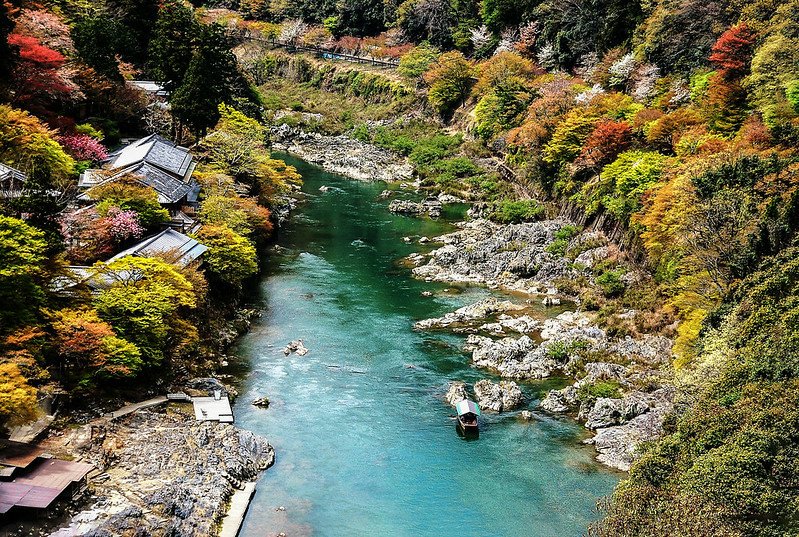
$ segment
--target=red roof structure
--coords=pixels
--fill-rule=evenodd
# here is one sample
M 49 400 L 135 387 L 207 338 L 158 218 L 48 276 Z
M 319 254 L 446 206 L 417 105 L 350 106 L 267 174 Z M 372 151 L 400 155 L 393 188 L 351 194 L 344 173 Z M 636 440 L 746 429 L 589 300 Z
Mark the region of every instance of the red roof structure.
M 90 464 L 54 459 L 45 459 L 27 468 L 24 473 L 10 482 L 0 482 L 0 515 L 15 507 L 22 507 L 44 509 L 48 507 L 66 490 L 75 483 L 81 482 L 94 467 Z
M 8 440 L 0 440 L 0 465 L 10 466 L 17 468 L 26 468 L 35 460 L 42 455 L 44 451 L 39 447 L 29 444 L 20 442 L 16 442 Z

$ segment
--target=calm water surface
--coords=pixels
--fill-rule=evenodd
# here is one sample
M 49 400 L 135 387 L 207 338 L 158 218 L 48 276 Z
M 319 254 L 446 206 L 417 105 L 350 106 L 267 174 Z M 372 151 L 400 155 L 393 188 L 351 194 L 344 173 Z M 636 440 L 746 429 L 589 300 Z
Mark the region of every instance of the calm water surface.
M 450 408 L 441 399 L 449 380 L 475 381 L 490 375 L 470 368 L 461 337 L 446 334 L 413 332 L 413 321 L 438 315 L 488 296 L 488 291 L 479 288 L 457 289 L 415 280 L 395 261 L 420 248 L 403 242 L 402 237 L 432 236 L 448 231 L 448 223 L 392 216 L 378 197 L 385 185 L 356 182 L 322 172 L 317 168 L 287 157 L 303 174 L 308 199 L 284 230 L 256 301 L 264 311 L 262 319 L 239 345 L 244 377 L 234 411 L 238 425 L 266 436 L 277 450 L 277 464 L 263 475 L 241 532 L 242 537 L 286 536 L 508 536 L 555 537 L 578 536 L 595 516 L 595 500 L 611 491 L 620 476 L 594 464 L 592 449 L 579 445 L 584 433 L 575 422 L 544 417 L 527 424 L 514 414 L 484 416 L 481 438 L 469 442 L 457 436 Z M 282 346 L 300 337 L 311 352 L 304 357 L 283 355 Z M 530 406 L 557 381 L 524 385 Z M 273 402 L 267 410 L 251 407 L 251 400 L 266 395 Z M 422 291 L 433 291 L 433 297 L 422 297 Z

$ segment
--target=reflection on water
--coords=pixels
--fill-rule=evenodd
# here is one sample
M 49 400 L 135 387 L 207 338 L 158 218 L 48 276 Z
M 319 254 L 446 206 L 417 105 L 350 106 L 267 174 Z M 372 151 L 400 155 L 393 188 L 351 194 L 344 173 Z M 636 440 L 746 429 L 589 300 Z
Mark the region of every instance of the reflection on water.
M 277 464 L 262 477 L 241 534 L 246 537 L 284 534 L 324 536 L 506 536 L 561 537 L 581 534 L 587 523 L 595 517 L 594 501 L 611 491 L 619 476 L 594 464 L 592 451 L 580 444 L 585 434 L 576 423 L 540 415 L 532 423 L 519 420 L 515 414 L 483 415 L 480 439 L 465 441 L 457 434 L 452 409 L 441 400 L 449 380 L 475 381 L 490 375 L 468 367 L 468 357 L 461 352 L 464 338 L 450 334 L 413 332 L 412 325 L 415 320 L 436 316 L 488 296 L 486 289 L 431 284 L 415 280 L 395 262 L 420 247 L 401 240 L 408 236 L 434 236 L 449 230 L 446 223 L 390 215 L 378 197 L 384 185 L 360 183 L 333 176 L 299 162 L 308 199 L 283 232 L 257 299 L 265 315 L 237 348 L 246 369 L 234 411 L 239 425 L 268 437 L 277 451 Z M 523 386 L 531 408 L 542 393 L 560 384 L 555 380 Z M 301 338 L 310 351 L 306 356 L 282 355 L 284 344 Z M 254 408 L 250 401 L 265 395 L 272 401 L 268 409 Z M 320 185 L 336 187 L 320 193 Z

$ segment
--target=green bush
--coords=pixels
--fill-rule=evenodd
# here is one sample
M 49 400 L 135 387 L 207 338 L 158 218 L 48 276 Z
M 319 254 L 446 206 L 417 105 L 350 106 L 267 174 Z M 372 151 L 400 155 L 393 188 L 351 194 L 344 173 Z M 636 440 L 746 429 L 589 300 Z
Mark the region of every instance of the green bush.
M 580 400 L 604 398 L 621 398 L 621 392 L 620 385 L 618 382 L 611 380 L 599 381 L 592 384 L 583 385 L 578 392 Z
M 506 224 L 540 220 L 545 216 L 545 209 L 543 205 L 536 200 L 510 200 L 506 199 L 500 201 L 495 204 L 489 216 L 490 219 L 497 222 Z
M 625 286 L 620 277 L 624 274 L 624 270 L 609 270 L 604 272 L 596 278 L 596 282 L 600 287 L 604 296 L 609 298 L 618 296 L 622 294 L 625 288 Z
M 573 225 L 567 225 L 559 229 L 555 234 L 555 240 L 546 247 L 546 251 L 554 255 L 561 257 L 565 256 L 570 240 L 580 232 L 580 228 Z

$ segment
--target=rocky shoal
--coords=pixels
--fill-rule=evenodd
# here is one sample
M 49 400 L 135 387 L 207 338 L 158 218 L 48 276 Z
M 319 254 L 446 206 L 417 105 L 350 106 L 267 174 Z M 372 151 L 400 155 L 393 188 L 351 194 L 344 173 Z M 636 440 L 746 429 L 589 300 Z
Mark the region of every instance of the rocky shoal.
M 333 136 L 305 132 L 298 128 L 283 124 L 272 128 L 270 133 L 274 149 L 287 151 L 307 161 L 318 165 L 329 172 L 347 176 L 357 180 L 394 182 L 398 181 L 413 182 L 414 168 L 402 157 L 388 150 L 377 147 L 343 135 Z
M 585 245 L 572 260 L 546 251 L 558 232 L 568 221 L 556 220 L 502 226 L 482 219 L 459 224 L 460 230 L 434 239 L 443 245 L 427 255 L 411 255 L 415 276 L 433 281 L 475 283 L 523 292 L 531 297 L 524 305 L 492 298 L 462 308 L 438 318 L 422 320 L 414 324 L 417 330 L 446 330 L 468 334 L 465 350 L 471 353 L 471 365 L 496 372 L 507 382 L 534 380 L 557 376 L 571 377 L 575 381 L 564 389 L 550 391 L 537 406 L 547 413 L 569 413 L 582 421 L 595 435 L 585 442 L 595 445 L 599 462 L 626 472 L 635 459 L 638 446 L 662 435 L 664 418 L 673 409 L 676 390 L 670 384 L 671 339 L 655 335 L 613 337 L 595 323 L 590 315 L 579 311 L 565 311 L 552 318 L 531 310 L 529 305 L 537 301 L 553 304 L 559 280 L 591 279 L 586 268 L 607 258 L 615 247 L 598 234 L 588 232 L 572 240 L 572 244 Z M 496 395 L 480 403 L 500 408 L 501 392 L 498 385 L 487 391 Z M 464 395 L 466 388 L 456 384 L 448 392 L 448 400 Z

